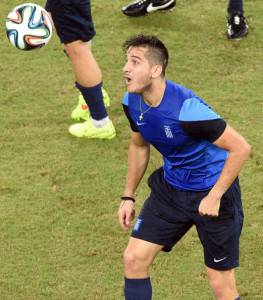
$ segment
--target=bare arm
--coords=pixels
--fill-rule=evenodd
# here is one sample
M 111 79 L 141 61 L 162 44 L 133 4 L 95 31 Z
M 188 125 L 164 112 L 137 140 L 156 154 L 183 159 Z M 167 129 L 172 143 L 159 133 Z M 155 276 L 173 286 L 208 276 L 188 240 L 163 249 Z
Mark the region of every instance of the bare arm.
M 144 140 L 140 134 L 136 132 L 132 132 L 130 144 L 128 154 L 128 168 L 124 193 L 125 196 L 134 196 L 135 191 L 141 180 L 146 170 L 148 164 L 150 151 L 150 145 L 146 142 Z
M 226 161 L 220 176 L 214 186 L 210 191 L 208 195 L 201 201 L 199 208 L 199 212 L 201 215 L 218 216 L 220 206 L 220 202 L 221 198 L 226 191 L 231 185 L 235 179 L 238 175 L 243 165 L 250 155 L 251 149 L 250 145 L 246 141 L 243 137 L 232 128 L 228 124 L 224 132 L 214 143 L 215 145 L 228 151 L 229 155 Z
M 135 192 L 147 168 L 148 163 L 150 155 L 150 146 L 142 137 L 139 132 L 132 132 L 130 144 L 128 154 L 128 169 L 126 178 L 126 182 L 124 190 L 123 195 L 126 196 L 134 197 Z M 131 201 L 122 201 L 120 205 L 118 214 L 119 216 L 119 221 L 122 228 L 126 230 L 131 227 L 131 222 L 134 217 L 134 203 Z

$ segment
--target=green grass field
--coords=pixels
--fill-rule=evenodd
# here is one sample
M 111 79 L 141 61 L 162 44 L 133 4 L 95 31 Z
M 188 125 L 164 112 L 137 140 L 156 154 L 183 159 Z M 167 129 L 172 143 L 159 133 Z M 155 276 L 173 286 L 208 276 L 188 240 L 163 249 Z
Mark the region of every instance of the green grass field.
M 93 45 L 93 51 L 103 71 L 104 84 L 113 99 L 109 113 L 117 128 L 117 138 L 111 141 L 84 140 L 71 137 L 67 131 L 71 124 L 70 113 L 76 104 L 77 92 L 74 87 L 70 63 L 61 50 L 58 39 L 54 33 L 51 43 L 43 49 L 31 52 L 19 51 L 10 45 L 5 35 L 5 18 L 11 8 L 22 2 L 12 0 L 2 0 L 0 4 L 1 28 L 0 35 L 0 114 L 1 118 L 0 143 L 0 300 L 123 300 L 123 278 L 122 253 L 130 236 L 119 228 L 117 217 L 117 212 L 126 174 L 126 164 L 129 135 L 128 123 L 122 111 L 121 102 L 125 88 L 122 78 L 122 68 L 125 60 L 121 45 L 125 39 L 137 33 L 155 34 L 162 39 L 170 50 L 170 61 L 167 77 L 190 88 L 202 97 L 253 145 L 253 154 L 240 175 L 243 193 L 245 220 L 241 241 L 241 265 L 237 272 L 238 287 L 243 300 L 263 300 L 263 202 L 262 198 L 263 176 L 262 132 L 263 106 L 262 96 L 263 92 L 262 76 L 263 64 L 263 8 L 261 0 L 245 0 L 246 15 L 250 25 L 250 32 L 247 38 L 232 43 L 225 38 L 227 1 L 193 0 L 178 0 L 174 12 L 156 13 L 142 18 L 130 19 L 121 14 L 120 9 L 129 0 L 92 0 L 93 16 L 97 32 Z M 151 274 L 155 300 L 206 300 L 213 299 L 204 271 L 202 249 L 194 229 L 168 254 L 161 253 L 154 263 Z M 148 192 L 145 177 L 138 191 L 137 213 Z M 161 164 L 161 157 L 153 150 L 147 175 Z M 34 2 L 43 6 L 44 0 Z

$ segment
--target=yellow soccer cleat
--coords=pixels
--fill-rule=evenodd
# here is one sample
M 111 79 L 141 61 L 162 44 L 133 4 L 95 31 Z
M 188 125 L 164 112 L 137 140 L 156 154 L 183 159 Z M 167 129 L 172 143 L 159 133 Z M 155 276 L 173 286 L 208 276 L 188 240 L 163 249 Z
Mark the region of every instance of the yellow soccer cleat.
M 83 94 L 79 94 L 77 107 L 73 110 L 71 114 L 71 118 L 75 121 L 88 120 L 90 116 L 90 114 L 88 106 L 85 101 L 82 95 Z M 104 88 L 102 88 L 103 100 L 106 108 L 110 106 L 110 98 L 108 94 Z
M 74 136 L 77 137 L 81 138 L 100 139 L 112 139 L 116 136 L 116 132 L 113 124 L 111 120 L 104 126 L 98 128 L 94 126 L 90 118 L 85 122 L 83 123 L 78 123 L 70 126 L 69 129 L 69 133 Z

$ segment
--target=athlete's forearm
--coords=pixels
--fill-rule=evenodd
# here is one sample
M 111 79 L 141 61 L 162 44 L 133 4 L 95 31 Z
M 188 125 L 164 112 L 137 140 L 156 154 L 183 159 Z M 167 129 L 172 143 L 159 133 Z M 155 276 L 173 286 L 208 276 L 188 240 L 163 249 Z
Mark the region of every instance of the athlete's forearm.
M 147 168 L 148 162 L 149 162 L 150 150 L 150 146 L 148 145 L 138 146 L 131 142 L 130 147 L 129 145 L 128 160 L 128 168 L 125 187 L 123 195 L 127 196 L 131 196 L 133 197 L 138 186 Z
M 249 156 L 251 151 L 251 147 L 243 137 L 229 125 L 227 125 L 225 130 L 223 133 L 214 143 L 217 147 L 219 147 L 228 151 L 229 155 L 222 170 L 221 174 L 219 178 L 214 186 L 209 193 L 210 195 L 220 199 L 230 186 L 238 175 L 242 167 Z
M 215 196 L 221 198 L 222 196 L 227 190 L 231 185 L 233 182 L 237 177 L 241 169 L 245 162 L 248 158 L 250 154 L 250 147 L 248 144 L 244 144 L 241 148 L 235 151 L 230 151 L 228 157 L 226 161 L 223 169 L 219 178 L 213 188 L 211 189 L 210 194 Z

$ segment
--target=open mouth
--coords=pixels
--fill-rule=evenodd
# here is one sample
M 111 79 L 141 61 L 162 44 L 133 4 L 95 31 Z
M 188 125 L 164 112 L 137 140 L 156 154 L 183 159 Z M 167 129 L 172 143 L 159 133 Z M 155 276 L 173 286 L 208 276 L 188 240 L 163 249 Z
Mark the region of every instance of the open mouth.
M 128 85 L 131 81 L 132 80 L 130 76 L 125 75 L 125 77 L 124 75 L 126 85 Z

